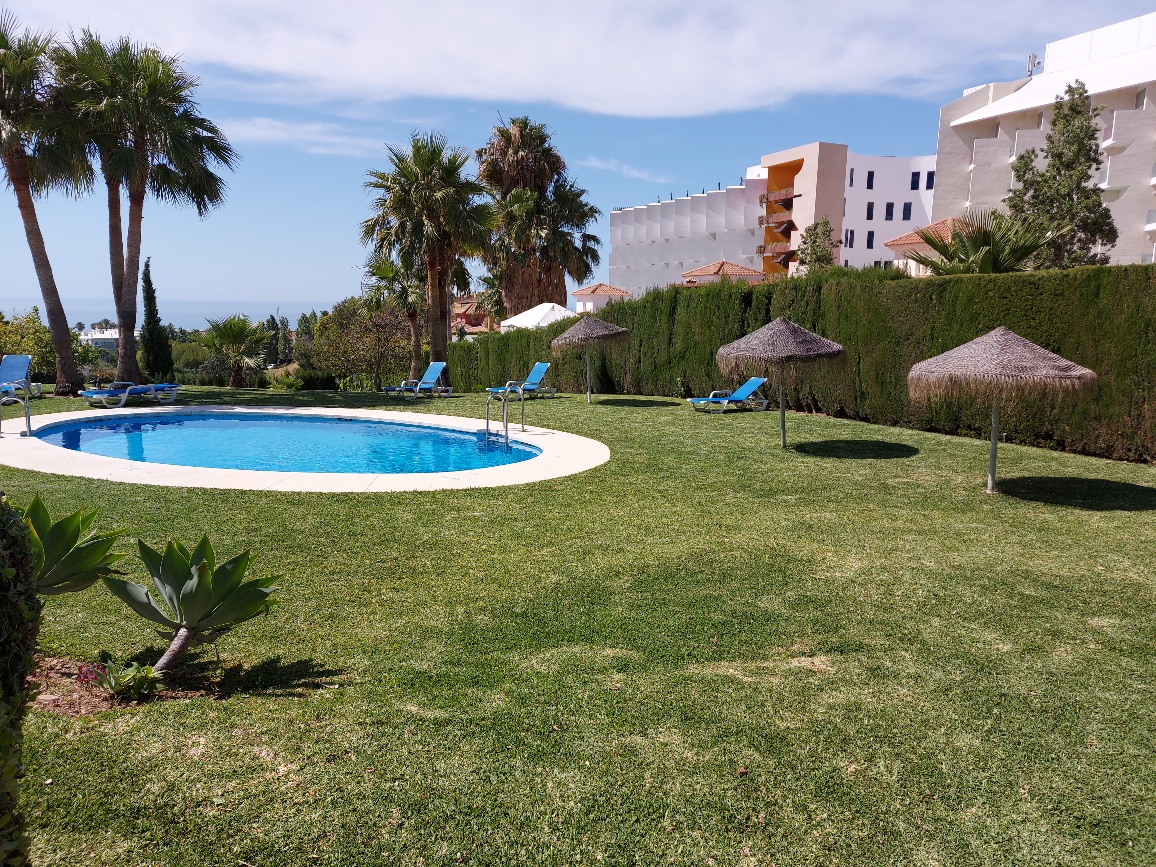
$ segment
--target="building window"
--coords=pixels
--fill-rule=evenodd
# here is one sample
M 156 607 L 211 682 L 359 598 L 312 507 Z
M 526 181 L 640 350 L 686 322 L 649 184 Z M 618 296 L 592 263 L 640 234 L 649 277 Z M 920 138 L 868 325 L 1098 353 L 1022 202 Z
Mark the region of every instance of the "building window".
M 908 202 L 903 204 L 902 217 L 902 221 L 910 221 L 912 217 L 912 203 Z
M 921 172 L 916 171 L 911 173 L 911 179 L 910 190 L 920 190 L 920 182 Z
M 1042 110 L 1037 113 L 1036 126 L 1036 130 L 1042 130 L 1044 121 L 1044 113 Z
M 885 220 L 890 221 L 894 219 L 894 203 L 888 202 L 885 207 Z
M 845 259 L 844 262 L 844 267 L 849 267 L 849 260 Z
M 866 241 L 866 249 L 874 249 L 874 231 L 868 231 Z
M 848 187 L 853 188 L 854 184 L 854 173 L 855 171 L 853 167 L 850 170 Z
M 870 221 L 874 219 L 874 202 L 868 202 L 866 208 L 866 219 Z
M 1135 102 L 1135 110 L 1143 110 L 1146 105 L 1146 88 L 1142 88 L 1137 94 Z
M 935 172 L 936 171 L 932 170 L 927 172 L 926 177 L 925 190 L 934 190 Z
M 855 232 L 852 228 L 847 231 L 847 242 L 846 247 L 849 249 L 853 249 L 855 240 Z
M 866 189 L 874 189 L 874 177 L 875 173 L 873 170 L 868 170 L 867 176 Z

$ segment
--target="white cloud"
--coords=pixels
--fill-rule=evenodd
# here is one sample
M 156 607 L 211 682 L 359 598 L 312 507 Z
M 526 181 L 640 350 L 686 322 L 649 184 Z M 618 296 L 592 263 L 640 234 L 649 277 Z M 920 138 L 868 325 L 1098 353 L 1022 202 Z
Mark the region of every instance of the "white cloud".
M 594 0 L 543 3 L 539 0 L 427 0 L 421 3 L 375 0 L 318 3 L 285 3 L 281 0 L 203 0 L 189 5 L 137 0 L 9 0 L 9 5 L 26 23 L 63 31 L 88 25 L 105 35 L 127 33 L 181 55 L 217 87 L 244 85 L 254 97 L 278 102 L 353 101 L 375 103 L 407 97 L 553 103 L 590 112 L 641 117 L 678 117 L 771 106 L 810 94 L 877 92 L 930 97 L 960 89 L 996 68 L 1009 78 L 1019 73 L 1022 58 L 1048 41 L 1150 11 L 1146 0 L 1092 4 L 1082 0 L 974 0 L 968 3 L 927 4 L 921 0 L 818 0 L 790 5 L 770 0 Z
M 308 152 L 320 154 L 356 156 L 381 153 L 385 144 L 379 139 L 354 133 L 336 124 L 321 122 L 291 122 L 262 117 L 246 119 L 224 119 L 217 122 L 232 143 L 283 144 Z
M 616 173 L 631 178 L 659 183 L 667 183 L 669 179 L 662 176 L 657 176 L 646 170 L 635 168 L 616 159 L 603 159 L 591 156 L 579 161 L 577 165 Z

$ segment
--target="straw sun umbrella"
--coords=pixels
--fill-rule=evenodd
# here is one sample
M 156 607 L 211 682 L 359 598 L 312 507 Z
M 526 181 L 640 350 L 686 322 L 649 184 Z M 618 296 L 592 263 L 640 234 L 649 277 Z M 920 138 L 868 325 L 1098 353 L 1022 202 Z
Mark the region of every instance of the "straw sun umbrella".
M 575 348 L 583 349 L 586 359 L 587 402 L 591 404 L 590 346 L 596 343 L 609 342 L 625 339 L 629 334 L 628 330 L 605 322 L 593 316 L 584 316 L 580 321 L 553 340 L 551 346 L 554 355 L 559 356 L 568 349 Z
M 779 389 L 780 441 L 782 447 L 786 446 L 785 398 L 784 393 L 785 367 L 789 364 L 800 364 L 835 358 L 844 354 L 843 346 L 807 330 L 785 318 L 779 317 L 761 328 L 719 349 L 716 355 L 717 364 L 724 373 L 731 376 L 769 376 L 772 367 L 777 373 Z
M 987 491 L 994 494 L 1001 396 L 1041 393 L 1063 396 L 1076 396 L 1095 386 L 1097 378 L 1094 372 L 1036 345 L 1002 326 L 950 351 L 915 364 L 908 375 L 909 392 L 914 400 L 969 393 L 992 398 L 992 420 Z

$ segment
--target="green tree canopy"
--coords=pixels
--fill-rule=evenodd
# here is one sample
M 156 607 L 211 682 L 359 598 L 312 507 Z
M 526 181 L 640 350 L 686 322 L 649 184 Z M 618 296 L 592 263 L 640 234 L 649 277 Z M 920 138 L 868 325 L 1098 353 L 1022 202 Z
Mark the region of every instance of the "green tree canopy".
M 387 377 L 402 379 L 408 364 L 409 348 L 408 329 L 404 318 L 394 304 L 368 304 L 364 297 L 352 297 L 338 303 L 329 314 L 319 318 L 314 334 L 313 355 L 318 366 L 340 378 L 358 377 L 370 381 L 374 390 L 379 390 Z
M 1108 251 L 1116 242 L 1118 234 L 1111 212 L 1103 202 L 1101 192 L 1096 186 L 1096 176 L 1103 163 L 1096 120 L 1104 108 L 1091 106 L 1086 85 L 1077 79 L 1053 104 L 1051 123 L 1043 153 L 1044 166 L 1037 165 L 1039 155 L 1033 147 L 1017 157 L 1012 166 L 1016 186 L 1006 200 L 1010 214 L 1049 224 L 1054 228 L 1051 236 L 1034 257 L 1035 268 L 1066 268 L 1094 264 L 1106 264 L 1111 260 Z
M 141 349 L 145 371 L 155 381 L 163 381 L 171 379 L 174 369 L 172 348 L 167 331 L 161 322 L 157 305 L 155 289 L 152 282 L 150 259 L 146 259 L 142 276 L 142 292 L 144 307 L 144 315 L 141 333 Z
M 803 230 L 797 252 L 797 263 L 809 270 L 818 270 L 835 265 L 835 252 L 843 242 L 835 237 L 828 217 L 824 215 L 819 221 L 814 222 Z
M 956 219 L 950 237 L 944 238 L 926 228 L 915 231 L 921 240 L 931 248 L 931 254 L 915 252 L 907 254 L 907 258 L 925 267 L 937 275 L 972 273 L 1003 273 L 1029 270 L 1033 258 L 1059 234 L 1066 232 L 1067 227 L 1026 215 L 1012 215 L 992 209 L 978 211 Z
M 208 329 L 199 336 L 198 341 L 207 348 L 214 357 L 221 358 L 230 366 L 229 388 L 244 388 L 244 370 L 261 368 L 264 358 L 263 354 L 268 334 L 261 323 L 252 323 L 247 315 L 236 314 L 221 320 L 208 319 Z

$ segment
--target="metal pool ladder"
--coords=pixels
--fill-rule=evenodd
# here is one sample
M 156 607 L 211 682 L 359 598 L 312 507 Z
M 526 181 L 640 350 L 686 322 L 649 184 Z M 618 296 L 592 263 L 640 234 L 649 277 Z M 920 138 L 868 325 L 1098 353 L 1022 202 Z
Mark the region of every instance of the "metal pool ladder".
M 509 402 L 515 392 L 521 405 L 521 429 L 525 432 L 525 394 L 520 381 L 509 381 L 505 388 L 499 391 L 491 391 L 487 399 L 486 408 L 486 434 L 488 439 L 490 432 L 490 403 L 496 398 L 500 399 L 502 404 L 502 422 L 506 444 L 509 445 L 509 425 L 508 414 Z

